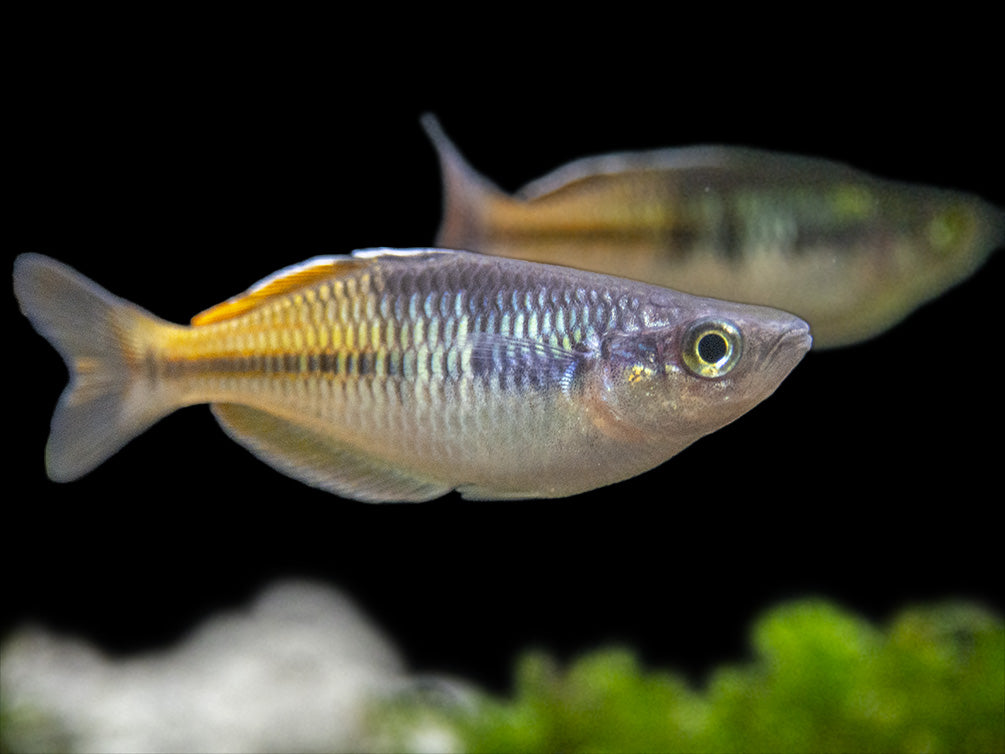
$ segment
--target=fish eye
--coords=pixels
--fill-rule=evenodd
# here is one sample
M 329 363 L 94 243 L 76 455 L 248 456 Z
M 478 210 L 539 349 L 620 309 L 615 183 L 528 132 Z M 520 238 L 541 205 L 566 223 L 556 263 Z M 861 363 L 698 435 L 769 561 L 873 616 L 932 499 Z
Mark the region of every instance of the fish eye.
M 969 207 L 961 203 L 957 203 L 944 208 L 935 214 L 927 228 L 929 242 L 935 250 L 945 253 L 952 251 L 961 243 L 965 243 L 974 226 L 974 217 Z
M 716 363 L 728 354 L 729 347 L 729 343 L 721 333 L 715 332 L 709 332 L 702 335 L 696 344 L 697 353 L 700 358 L 707 363 Z
M 692 325 L 684 339 L 682 356 L 686 366 L 696 375 L 709 378 L 721 377 L 731 371 L 739 359 L 742 351 L 742 338 L 739 330 L 732 323 L 721 320 L 702 320 Z

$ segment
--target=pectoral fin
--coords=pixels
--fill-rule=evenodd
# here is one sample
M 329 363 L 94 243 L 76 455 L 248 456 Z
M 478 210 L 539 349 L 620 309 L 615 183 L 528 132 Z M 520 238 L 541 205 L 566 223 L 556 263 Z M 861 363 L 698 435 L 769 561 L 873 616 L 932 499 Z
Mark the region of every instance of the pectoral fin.
M 495 333 L 478 333 L 469 335 L 464 339 L 464 348 L 468 349 L 471 370 L 475 376 L 496 375 L 509 382 L 546 389 L 557 387 L 568 397 L 576 381 L 590 365 L 592 355 L 588 349 L 555 345 L 535 339 L 503 335 Z
M 307 484 L 346 497 L 367 502 L 421 502 L 439 497 L 450 491 L 450 485 L 416 477 L 324 435 L 309 427 L 255 408 L 234 404 L 213 404 L 212 409 L 223 429 L 234 439 L 263 461 L 281 472 Z

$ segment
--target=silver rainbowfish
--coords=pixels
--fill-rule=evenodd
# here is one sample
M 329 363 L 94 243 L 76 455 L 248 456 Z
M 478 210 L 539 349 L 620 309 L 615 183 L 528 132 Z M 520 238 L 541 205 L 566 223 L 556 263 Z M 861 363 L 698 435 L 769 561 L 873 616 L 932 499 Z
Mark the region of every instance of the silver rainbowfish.
M 45 459 L 52 479 L 66 482 L 87 473 L 158 419 L 185 405 L 208 403 L 228 434 L 270 465 L 299 480 L 343 496 L 368 501 L 420 501 L 455 490 L 472 499 L 568 496 L 631 477 L 658 465 L 700 437 L 727 424 L 770 395 L 811 346 L 807 325 L 794 316 L 770 309 L 707 299 L 594 273 L 461 252 L 434 250 L 365 250 L 346 256 L 319 257 L 274 274 L 244 293 L 196 316 L 190 326 L 171 324 L 106 291 L 63 264 L 42 255 L 22 254 L 14 265 L 14 289 L 23 312 L 64 357 L 72 377 L 55 410 Z
M 438 152 L 444 177 L 444 212 L 437 245 L 610 273 L 696 294 L 775 307 L 798 314 L 811 324 L 815 347 L 835 347 L 865 340 L 893 326 L 917 307 L 973 273 L 992 250 L 1005 244 L 1005 212 L 971 194 L 880 179 L 842 164 L 826 160 L 746 148 L 707 146 L 613 154 L 577 160 L 525 186 L 514 196 L 507 195 L 471 167 L 430 115 L 422 121 Z

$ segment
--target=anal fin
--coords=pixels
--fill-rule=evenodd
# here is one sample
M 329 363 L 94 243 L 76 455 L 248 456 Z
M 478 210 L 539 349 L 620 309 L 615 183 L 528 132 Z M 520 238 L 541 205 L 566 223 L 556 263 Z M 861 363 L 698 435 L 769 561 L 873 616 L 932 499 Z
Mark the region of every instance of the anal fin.
M 421 502 L 439 497 L 452 490 L 450 485 L 419 478 L 358 451 L 309 427 L 259 409 L 237 404 L 213 404 L 212 409 L 218 421 L 231 438 L 248 449 L 261 460 L 283 473 L 311 486 L 317 487 L 341 496 L 367 502 Z

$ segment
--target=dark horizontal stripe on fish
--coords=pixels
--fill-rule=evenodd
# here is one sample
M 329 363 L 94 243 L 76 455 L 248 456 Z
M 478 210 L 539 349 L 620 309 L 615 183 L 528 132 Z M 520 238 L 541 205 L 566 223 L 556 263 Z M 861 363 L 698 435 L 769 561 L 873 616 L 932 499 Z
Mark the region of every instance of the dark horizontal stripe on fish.
M 714 225 L 702 228 L 693 223 L 673 223 L 610 228 L 587 226 L 581 228 L 569 227 L 508 226 L 500 231 L 489 233 L 490 243 L 526 244 L 531 247 L 546 247 L 550 244 L 564 246 L 579 237 L 593 245 L 605 244 L 613 248 L 625 248 L 634 245 L 664 249 L 677 258 L 684 259 L 696 253 L 710 249 L 733 263 L 743 259 L 748 249 L 749 230 L 745 226 L 746 219 L 731 212 Z
M 425 379 L 456 380 L 466 375 L 470 378 L 496 384 L 504 390 L 545 390 L 560 385 L 568 386 L 579 374 L 586 362 L 584 350 L 569 350 L 531 340 L 495 335 L 480 334 L 466 342 L 466 348 L 440 349 L 414 348 L 406 351 L 324 352 L 303 353 L 255 354 L 244 356 L 223 356 L 161 362 L 157 369 L 148 358 L 146 368 L 152 378 L 271 376 L 313 377 L 342 380 L 373 377 L 410 380 Z
M 361 352 L 326 352 L 299 353 L 257 354 L 242 356 L 227 356 L 165 361 L 160 372 L 166 377 L 177 377 L 189 375 L 272 375 L 276 374 L 301 375 L 318 375 L 358 377 L 374 374 L 382 367 L 385 374 L 392 375 L 400 371 L 401 354 Z M 148 373 L 155 371 L 148 365 Z

